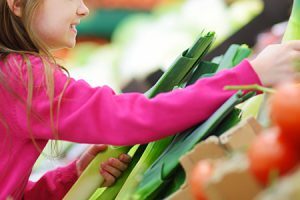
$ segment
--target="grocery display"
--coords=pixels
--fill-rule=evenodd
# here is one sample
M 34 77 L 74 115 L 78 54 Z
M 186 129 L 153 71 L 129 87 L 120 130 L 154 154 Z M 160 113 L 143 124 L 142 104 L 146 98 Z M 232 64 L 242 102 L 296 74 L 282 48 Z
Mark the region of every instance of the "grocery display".
M 293 200 L 300 199 L 299 189 L 300 135 L 300 103 L 300 84 L 296 82 L 287 82 L 272 88 L 263 88 L 251 85 L 247 86 L 230 86 L 223 89 L 236 90 L 236 93 L 223 104 L 205 121 L 174 136 L 147 144 L 131 146 L 111 146 L 93 160 L 66 195 L 63 200 L 108 200 L 112 199 L 123 200 L 146 200 L 157 199 L 180 200 L 238 200 L 264 200 L 275 199 Z M 92 85 L 107 84 L 120 93 L 131 83 L 141 84 L 140 88 L 147 98 L 152 98 L 160 93 L 187 87 L 200 79 L 213 76 L 221 70 L 233 68 L 245 59 L 253 57 L 264 47 L 269 44 L 300 39 L 300 0 L 287 1 L 267 0 L 156 0 L 149 1 L 91 0 L 86 2 L 95 9 L 92 14 L 79 28 L 79 44 L 75 49 L 56 53 L 63 58 L 63 64 L 72 66 L 68 69 L 75 78 L 84 78 Z M 122 153 L 129 153 L 133 158 L 128 168 L 112 187 L 105 188 L 100 187 L 104 180 L 98 171 L 99 164 L 110 157 L 117 157 Z M 58 161 L 57 166 L 76 158 L 87 147 L 63 142 L 65 158 Z M 44 172 L 40 168 L 49 169 L 38 160 L 31 177 L 36 179 Z M 158 71 L 162 75 L 151 83 L 146 79 L 153 73 Z M 281 9 L 282 13 L 274 12 Z

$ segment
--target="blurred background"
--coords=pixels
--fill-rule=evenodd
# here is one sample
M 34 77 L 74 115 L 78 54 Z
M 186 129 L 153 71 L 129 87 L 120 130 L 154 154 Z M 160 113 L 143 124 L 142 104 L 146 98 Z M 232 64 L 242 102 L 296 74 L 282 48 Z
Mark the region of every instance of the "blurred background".
M 109 85 L 118 93 L 125 92 L 144 92 L 152 86 L 160 76 L 183 51 L 193 44 L 202 31 L 215 31 L 217 37 L 213 48 L 208 57 L 213 57 L 221 54 L 233 43 L 249 45 L 253 50 L 253 56 L 269 44 L 280 42 L 290 11 L 291 1 L 286 0 L 156 0 L 85 0 L 90 10 L 90 15 L 82 21 L 78 27 L 78 38 L 76 47 L 72 49 L 65 49 L 55 52 L 58 62 L 69 70 L 72 77 L 85 80 L 93 86 Z M 75 144 L 67 142 L 59 142 L 61 157 L 50 159 L 42 155 L 37 162 L 31 176 L 31 180 L 36 180 L 46 171 L 61 165 L 64 165 L 77 158 L 86 148 L 88 144 Z M 51 154 L 50 144 L 45 149 L 46 156 Z

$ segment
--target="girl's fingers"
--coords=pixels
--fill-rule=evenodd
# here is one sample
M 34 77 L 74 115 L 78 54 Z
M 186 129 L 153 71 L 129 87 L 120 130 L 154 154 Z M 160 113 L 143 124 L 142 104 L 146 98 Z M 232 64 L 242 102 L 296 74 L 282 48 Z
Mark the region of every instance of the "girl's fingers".
M 77 172 L 78 176 L 80 176 L 82 172 L 95 157 L 99 152 L 104 151 L 107 147 L 107 145 L 91 145 L 80 157 L 76 163 Z
M 125 163 L 121 161 L 118 159 L 114 158 L 110 158 L 108 161 L 107 163 L 106 161 L 107 164 L 121 171 L 123 171 L 128 167 L 127 163 Z
M 104 181 L 102 185 L 100 186 L 104 187 L 108 187 L 114 184 L 114 183 L 116 179 L 114 176 L 104 170 L 101 169 L 100 172 L 102 175 L 104 179 Z
M 296 50 L 300 51 L 300 41 L 298 40 L 294 40 L 290 41 L 287 41 L 286 44 L 290 47 Z
M 89 156 L 90 155 L 96 156 L 99 152 L 105 151 L 103 150 L 107 149 L 107 145 L 99 144 L 97 145 L 93 145 L 89 148 L 87 152 L 88 152 Z
M 109 173 L 116 178 L 120 176 L 122 173 L 120 170 L 106 163 L 105 163 L 101 164 L 102 171 L 103 170 Z
M 107 145 L 103 145 L 102 144 L 98 145 L 93 145 L 89 147 L 87 151 L 85 151 L 81 157 L 84 158 L 84 159 L 86 163 L 90 163 L 98 153 L 104 151 L 106 148 L 107 150 Z
M 120 161 L 124 162 L 125 163 L 129 164 L 131 160 L 131 157 L 129 155 L 125 154 L 121 154 L 119 157 Z
M 104 187 L 108 187 L 112 185 L 117 180 L 115 179 L 122 175 L 122 171 L 123 171 L 128 167 L 128 163 L 131 161 L 131 157 L 130 156 L 126 154 L 123 154 L 119 156 L 119 159 L 115 158 L 110 158 L 108 161 L 101 164 L 100 172 L 104 179 L 105 180 L 103 184 L 101 185 Z

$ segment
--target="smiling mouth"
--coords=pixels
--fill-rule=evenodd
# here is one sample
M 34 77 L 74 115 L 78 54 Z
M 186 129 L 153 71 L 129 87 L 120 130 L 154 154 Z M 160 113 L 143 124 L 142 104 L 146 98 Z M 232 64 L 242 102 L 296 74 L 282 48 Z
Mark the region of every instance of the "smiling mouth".
M 73 32 L 77 33 L 76 25 L 75 24 L 71 24 L 70 27 L 70 28 Z

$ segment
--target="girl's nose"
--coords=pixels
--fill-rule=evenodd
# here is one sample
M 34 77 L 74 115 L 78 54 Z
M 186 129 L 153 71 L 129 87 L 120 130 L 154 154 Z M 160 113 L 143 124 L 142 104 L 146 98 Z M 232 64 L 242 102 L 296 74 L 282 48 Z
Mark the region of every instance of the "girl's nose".
M 83 1 L 79 1 L 81 2 L 77 10 L 77 14 L 83 17 L 90 15 L 89 14 L 89 9 L 88 8 Z

